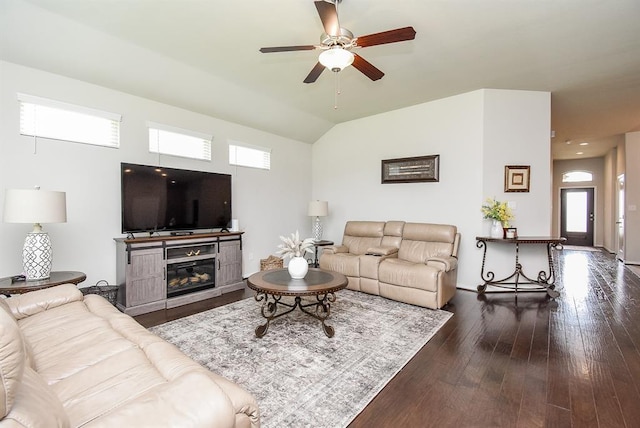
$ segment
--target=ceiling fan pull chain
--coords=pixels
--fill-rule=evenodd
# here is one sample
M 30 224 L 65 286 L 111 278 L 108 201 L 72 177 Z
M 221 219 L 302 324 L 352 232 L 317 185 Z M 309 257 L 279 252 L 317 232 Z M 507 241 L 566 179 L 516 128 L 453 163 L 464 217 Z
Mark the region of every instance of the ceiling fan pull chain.
M 334 110 L 338 110 L 338 97 L 340 94 L 339 78 L 339 74 L 338 72 L 334 72 L 335 76 L 335 85 L 334 104 Z

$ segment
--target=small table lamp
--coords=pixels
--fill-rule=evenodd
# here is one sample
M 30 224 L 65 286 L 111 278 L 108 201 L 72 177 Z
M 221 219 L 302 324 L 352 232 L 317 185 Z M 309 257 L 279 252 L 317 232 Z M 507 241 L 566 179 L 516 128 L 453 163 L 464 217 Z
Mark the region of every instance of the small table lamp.
M 321 223 L 320 218 L 328 215 L 328 202 L 316 200 L 309 203 L 308 210 L 308 216 L 312 216 L 315 217 L 312 226 L 312 231 L 313 237 L 315 241 L 320 241 L 322 238 L 323 228 Z
M 37 186 L 35 190 L 19 189 L 7 189 L 5 194 L 4 213 L 4 222 L 11 223 L 34 223 L 34 230 L 26 235 L 23 251 L 23 269 L 27 281 L 49 279 L 52 265 L 52 255 L 51 242 L 47 233 L 42 230 L 41 223 L 59 223 L 66 222 L 66 196 L 64 192 L 40 190 Z

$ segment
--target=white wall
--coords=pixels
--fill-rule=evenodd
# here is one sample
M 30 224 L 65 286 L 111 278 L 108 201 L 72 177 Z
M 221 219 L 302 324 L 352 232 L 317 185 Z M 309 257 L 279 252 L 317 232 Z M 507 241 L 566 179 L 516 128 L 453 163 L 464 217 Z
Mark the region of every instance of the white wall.
M 616 197 L 617 187 L 617 180 L 616 161 L 618 154 L 617 148 L 613 148 L 604 156 L 604 191 L 602 196 L 604 208 L 603 223 L 603 247 L 611 253 L 617 252 L 616 243 L 616 236 L 618 228 L 617 223 Z
M 515 225 L 523 235 L 548 235 L 550 231 L 550 203 L 551 181 L 550 156 L 550 94 L 540 92 L 489 90 L 481 90 L 337 125 L 313 145 L 313 198 L 329 201 L 329 215 L 325 220 L 325 238 L 340 242 L 345 222 L 349 220 L 398 220 L 455 224 L 463 236 L 459 256 L 459 287 L 474 288 L 478 284 L 482 253 L 475 246 L 475 236 L 488 234 L 489 222 L 482 219 L 480 208 L 485 198 L 492 197 L 517 203 Z M 436 183 L 381 184 L 381 159 L 440 154 L 440 181 Z M 503 193 L 504 165 L 531 165 L 531 193 Z M 512 255 L 501 254 L 508 250 L 499 247 L 496 259 L 507 265 L 492 266 L 498 275 L 503 267 L 512 271 L 513 262 Z
M 640 265 L 640 229 L 640 170 L 638 167 L 640 164 L 640 132 L 632 132 L 625 135 L 625 160 L 626 166 L 625 171 L 625 218 L 624 222 L 625 232 L 625 252 L 624 259 L 625 263 L 631 264 Z
M 30 188 L 39 184 L 43 189 L 67 191 L 68 223 L 43 225 L 51 237 L 53 245 L 53 270 L 78 270 L 87 273 L 87 281 L 82 285 L 90 285 L 101 279 L 114 283 L 116 267 L 114 237 L 122 237 L 120 218 L 120 162 L 157 165 L 159 156 L 148 153 L 147 120 L 206 133 L 214 134 L 211 162 L 164 156 L 159 160 L 162 166 L 233 174 L 233 217 L 239 219 L 241 229 L 245 231 L 243 238 L 244 276 L 259 270 L 259 259 L 274 253 L 279 242 L 278 235 L 291 233 L 297 228 L 305 235 L 310 235 L 310 221 L 305 212 L 311 193 L 311 149 L 310 145 L 168 105 L 53 74 L 0 61 L 0 204 L 4 204 L 4 193 L 6 188 Z M 19 134 L 18 92 L 50 98 L 122 114 L 121 147 L 116 149 L 42 139 L 37 141 Z M 0 276 L 14 275 L 22 271 L 21 253 L 25 235 L 32 229 L 32 225 L 0 223 Z M 230 167 L 228 163 L 227 143 L 228 139 L 272 148 L 272 166 L 270 171 Z
M 165 166 L 233 174 L 233 212 L 244 232 L 244 276 L 259 270 L 259 259 L 275 252 L 279 235 L 291 233 L 297 228 L 305 235 L 310 234 L 310 220 L 306 215 L 307 202 L 312 199 L 329 200 L 330 215 L 325 220 L 325 238 L 340 241 L 344 224 L 349 219 L 413 221 L 456 224 L 462 234 L 459 279 L 461 286 L 474 287 L 479 281 L 481 251 L 475 247 L 475 236 L 488 234 L 489 222 L 482 219 L 480 207 L 487 196 L 517 203 L 515 224 L 521 235 L 547 235 L 550 231 L 550 196 L 549 93 L 522 91 L 481 90 L 337 125 L 313 146 L 182 109 L 42 71 L 0 61 L 2 84 L 0 91 L 0 202 L 6 188 L 29 188 L 38 184 L 47 189 L 67 191 L 68 223 L 44 225 L 54 241 L 54 270 L 80 270 L 88 273 L 87 286 L 101 279 L 115 281 L 115 246 L 112 238 L 121 236 L 119 162 L 157 164 L 158 156 L 147 152 L 146 120 L 214 134 L 213 162 L 205 162 L 162 156 L 160 163 Z M 33 139 L 18 135 L 17 91 L 123 114 L 120 150 L 39 139 L 35 154 Z M 380 160 L 427 154 L 440 154 L 440 183 L 380 184 Z M 226 148 L 229 139 L 273 148 L 271 172 L 228 166 Z M 0 276 L 14 275 L 21 270 L 21 246 L 30 225 L 0 224 Z M 503 193 L 504 164 L 531 164 L 531 193 Z M 506 256 L 506 266 L 511 269 L 510 256 Z

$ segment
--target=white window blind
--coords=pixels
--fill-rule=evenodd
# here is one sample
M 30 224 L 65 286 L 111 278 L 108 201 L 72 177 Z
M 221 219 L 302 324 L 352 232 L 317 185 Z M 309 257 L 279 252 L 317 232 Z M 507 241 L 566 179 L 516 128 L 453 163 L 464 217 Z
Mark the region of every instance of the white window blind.
M 270 170 L 270 165 L 271 149 L 237 143 L 229 143 L 229 164 L 234 165 Z
M 149 151 L 153 153 L 158 153 L 175 156 L 185 157 L 202 160 L 211 160 L 211 149 L 213 136 L 206 134 L 151 122 L 146 122 L 149 129 Z
M 120 143 L 120 129 L 121 115 L 63 102 L 25 94 L 17 94 L 20 108 L 20 133 L 23 135 L 118 148 Z

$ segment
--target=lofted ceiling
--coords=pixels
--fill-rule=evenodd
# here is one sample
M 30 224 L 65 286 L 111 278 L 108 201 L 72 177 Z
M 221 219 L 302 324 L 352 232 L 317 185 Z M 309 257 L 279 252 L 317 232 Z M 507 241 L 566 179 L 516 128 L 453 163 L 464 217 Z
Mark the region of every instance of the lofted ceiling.
M 49 71 L 196 111 L 312 144 L 334 124 L 484 88 L 548 91 L 552 93 L 552 155 L 554 159 L 602 156 L 629 132 L 640 130 L 640 3 L 636 0 L 466 0 L 343 0 L 339 6 L 340 25 L 359 36 L 412 25 L 417 33 L 415 40 L 357 49 L 357 53 L 386 73 L 382 80 L 372 81 L 351 66 L 336 75 L 326 69 L 314 84 L 302 83 L 317 61 L 319 50 L 261 54 L 259 47 L 319 44 L 323 27 L 312 0 L 3 0 L 0 5 L 0 59 Z

